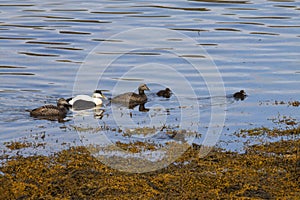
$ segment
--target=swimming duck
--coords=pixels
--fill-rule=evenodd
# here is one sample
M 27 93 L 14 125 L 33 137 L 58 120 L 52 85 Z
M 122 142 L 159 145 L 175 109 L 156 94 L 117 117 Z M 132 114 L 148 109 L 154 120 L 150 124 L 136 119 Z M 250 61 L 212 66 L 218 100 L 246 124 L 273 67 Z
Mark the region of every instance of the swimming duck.
M 233 97 L 237 100 L 244 100 L 247 96 L 247 95 L 244 90 L 240 90 L 240 91 L 233 94 Z
M 30 115 L 34 117 L 57 117 L 64 118 L 66 115 L 68 111 L 68 107 L 69 105 L 67 101 L 63 98 L 60 98 L 57 102 L 57 106 L 53 105 L 45 105 L 41 107 L 34 109 L 30 111 Z
M 67 102 L 71 105 L 73 109 L 78 110 L 80 110 L 94 108 L 94 107 L 102 105 L 103 102 L 101 98 L 106 99 L 106 98 L 102 93 L 100 90 L 95 90 L 92 96 L 93 97 L 86 95 L 77 95 L 76 97 L 67 99 Z
M 133 92 L 128 92 L 117 96 L 111 99 L 112 102 L 117 103 L 125 103 L 130 105 L 133 104 L 141 104 L 147 102 L 147 97 L 145 93 L 143 92 L 146 90 L 150 90 L 147 86 L 146 84 L 141 84 L 138 88 L 138 94 L 137 94 Z
M 168 88 L 164 89 L 166 90 L 161 90 L 156 93 L 157 95 L 157 96 L 161 97 L 170 98 L 170 97 L 172 94 L 171 90 Z

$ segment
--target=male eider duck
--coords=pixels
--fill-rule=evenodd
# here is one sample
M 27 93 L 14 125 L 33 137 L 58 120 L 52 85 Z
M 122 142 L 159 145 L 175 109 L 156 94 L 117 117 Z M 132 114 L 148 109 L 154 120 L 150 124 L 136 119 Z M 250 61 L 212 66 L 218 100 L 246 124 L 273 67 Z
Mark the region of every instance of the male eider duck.
M 76 97 L 67 99 L 67 102 L 71 105 L 73 109 L 77 110 L 90 109 L 95 107 L 98 106 L 102 105 L 103 102 L 101 98 L 106 99 L 106 98 L 102 93 L 100 90 L 95 90 L 92 96 L 93 97 L 86 95 L 77 95 Z
M 161 97 L 170 98 L 170 97 L 172 94 L 171 90 L 168 88 L 164 89 L 166 90 L 161 90 L 156 93 L 157 95 L 157 96 Z
M 112 102 L 115 103 L 123 103 L 131 105 L 132 104 L 137 104 L 135 105 L 141 104 L 147 102 L 147 97 L 145 93 L 143 92 L 146 90 L 150 90 L 147 86 L 146 84 L 141 84 L 138 88 L 138 94 L 137 94 L 133 92 L 128 92 L 117 96 L 111 99 Z
M 237 100 L 244 100 L 247 96 L 247 95 L 244 90 L 240 90 L 240 91 L 233 94 L 233 97 Z
M 55 117 L 64 118 L 66 115 L 68 111 L 68 107 L 69 105 L 67 101 L 63 98 L 60 98 L 57 102 L 57 106 L 53 105 L 45 105 L 41 107 L 34 109 L 30 111 L 30 115 L 34 117 Z

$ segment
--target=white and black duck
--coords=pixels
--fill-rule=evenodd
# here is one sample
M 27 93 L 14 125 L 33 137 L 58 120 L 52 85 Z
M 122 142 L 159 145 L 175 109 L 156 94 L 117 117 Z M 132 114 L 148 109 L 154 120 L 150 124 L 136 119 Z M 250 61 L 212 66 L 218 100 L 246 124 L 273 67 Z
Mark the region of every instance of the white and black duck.
M 95 107 L 97 106 L 101 106 L 103 103 L 102 99 L 106 99 L 106 98 L 102 93 L 100 90 L 95 90 L 92 96 L 84 95 L 77 95 L 76 97 L 67 99 L 67 101 L 73 109 L 78 110 L 90 109 Z

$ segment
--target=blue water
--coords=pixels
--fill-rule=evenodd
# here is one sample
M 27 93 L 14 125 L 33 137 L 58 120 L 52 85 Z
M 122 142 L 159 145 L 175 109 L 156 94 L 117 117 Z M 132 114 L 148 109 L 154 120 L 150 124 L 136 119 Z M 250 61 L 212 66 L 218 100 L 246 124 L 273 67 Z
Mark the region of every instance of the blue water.
M 280 116 L 290 116 L 299 121 L 299 108 L 285 105 L 274 105 L 274 100 L 287 102 L 299 100 L 300 52 L 300 3 L 296 1 L 239 1 L 235 2 L 215 1 L 90 1 L 86 3 L 81 1 L 33 1 L 1 1 L 0 6 L 0 134 L 0 143 L 12 141 L 44 142 L 48 144 L 43 148 L 23 150 L 23 154 L 47 154 L 70 146 L 93 143 L 96 139 L 89 139 L 85 132 L 77 132 L 74 127 L 91 128 L 95 138 L 100 134 L 105 134 L 112 143 L 119 141 L 128 142 L 139 140 L 163 144 L 173 140 L 163 131 L 129 137 L 114 130 L 119 128 L 123 130 L 145 127 L 155 127 L 160 130 L 165 124 L 174 130 L 185 129 L 198 132 L 201 136 L 186 136 L 185 141 L 201 144 L 212 137 L 222 148 L 239 151 L 243 149 L 243 142 L 249 138 L 236 138 L 233 133 L 239 130 L 263 126 L 274 127 L 273 123 L 270 119 Z M 140 83 L 147 83 L 151 90 L 148 94 L 149 101 L 146 105 L 150 112 L 139 112 L 138 107 L 132 110 L 108 104 L 103 107 L 104 115 L 101 119 L 95 118 L 92 110 L 82 113 L 70 112 L 64 123 L 31 118 L 26 110 L 35 108 L 45 104 L 55 104 L 59 97 L 69 97 L 81 93 L 90 95 L 95 88 L 102 89 L 108 97 L 129 91 L 135 91 Z M 175 94 L 169 99 L 156 97 L 155 92 L 169 86 Z M 235 101 L 230 95 L 242 89 L 250 95 L 243 101 Z M 209 127 L 218 132 L 216 137 L 208 133 Z M 101 126 L 109 127 L 109 131 L 102 131 Z

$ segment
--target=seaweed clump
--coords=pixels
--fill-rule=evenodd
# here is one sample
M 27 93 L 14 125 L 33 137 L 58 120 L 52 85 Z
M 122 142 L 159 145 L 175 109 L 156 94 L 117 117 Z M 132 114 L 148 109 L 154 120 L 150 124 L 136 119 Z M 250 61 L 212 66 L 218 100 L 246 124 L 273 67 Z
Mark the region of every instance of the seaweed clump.
M 205 158 L 200 158 L 198 148 L 194 147 L 189 148 L 185 153 L 172 164 L 162 169 L 146 173 L 124 173 L 105 165 L 91 155 L 85 147 L 72 147 L 49 156 L 36 156 L 26 157 L 18 156 L 11 158 L 0 166 L 0 199 L 121 199 L 163 199 L 167 198 L 174 199 L 210 199 L 252 198 L 273 199 L 278 198 L 293 199 L 300 196 L 300 158 L 299 154 L 300 140 L 294 140 L 280 141 L 267 144 L 249 146 L 244 154 L 224 151 L 220 149 L 214 149 Z

